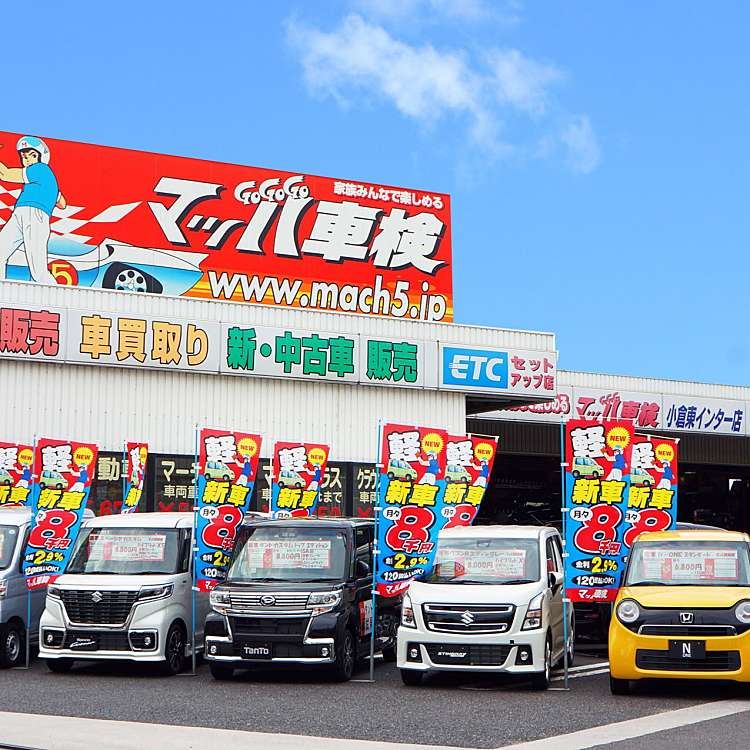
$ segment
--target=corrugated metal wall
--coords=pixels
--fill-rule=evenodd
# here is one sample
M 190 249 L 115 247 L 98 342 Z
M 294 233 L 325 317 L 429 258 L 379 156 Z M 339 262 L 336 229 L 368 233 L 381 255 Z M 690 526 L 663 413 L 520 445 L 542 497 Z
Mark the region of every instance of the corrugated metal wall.
M 461 433 L 465 425 L 465 397 L 461 394 L 434 391 L 211 375 L 0 360 L 0 440 L 31 441 L 35 435 L 97 442 L 101 450 L 121 450 L 124 440 L 148 440 L 152 452 L 193 454 L 195 425 L 261 432 L 267 442 L 265 454 L 269 453 L 272 439 L 284 439 L 328 442 L 332 447 L 331 460 L 373 462 L 376 458 L 378 420 L 443 427 Z

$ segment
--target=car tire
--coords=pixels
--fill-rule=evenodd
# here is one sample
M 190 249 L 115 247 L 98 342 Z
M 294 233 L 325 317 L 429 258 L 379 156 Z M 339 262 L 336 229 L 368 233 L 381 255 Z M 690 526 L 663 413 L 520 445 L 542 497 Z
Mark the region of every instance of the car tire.
M 46 665 L 49 671 L 58 674 L 64 674 L 69 673 L 73 665 L 73 659 L 65 658 L 58 659 L 46 659 Z
M 388 471 L 387 476 L 390 480 L 393 480 L 394 478 L 394 474 L 393 472 L 389 472 Z
M 572 476 L 576 479 L 577 479 L 580 477 L 580 473 L 577 469 L 572 472 Z
M 183 627 L 177 623 L 173 623 L 170 627 L 165 640 L 165 659 L 160 665 L 160 669 L 161 673 L 167 676 L 173 676 L 179 673 L 185 667 L 185 658 L 186 636 Z
M 592 476 L 594 479 L 598 479 L 600 477 L 600 473 L 596 471 L 594 471 L 593 473 L 592 471 Z
M 403 684 L 410 687 L 416 687 L 421 685 L 423 674 L 421 671 L 406 669 L 401 669 L 400 673 Z
M 551 640 L 548 634 L 545 642 L 544 659 L 544 668 L 541 672 L 537 673 L 532 677 L 531 684 L 533 689 L 541 691 L 549 689 L 550 684 L 552 663 L 552 653 Z
M 631 691 L 630 681 L 616 678 L 613 678 L 610 674 L 610 690 L 613 695 L 621 695 L 619 696 L 629 695 Z
M 133 292 L 138 293 L 146 292 L 159 294 L 163 293 L 163 286 L 156 278 L 132 266 L 121 263 L 113 263 L 105 274 L 102 283 L 102 288 Z
M 20 666 L 25 661 L 25 632 L 19 625 L 11 624 L 4 627 L 0 628 L 0 667 L 9 668 Z
M 334 678 L 337 682 L 348 682 L 353 676 L 356 659 L 356 646 L 354 636 L 352 630 L 348 628 L 344 630 L 342 636 L 335 645 L 335 660 L 332 670 Z
M 209 668 L 212 678 L 217 681 L 226 681 L 232 679 L 234 675 L 234 668 L 227 665 L 215 662 L 209 662 Z
M 573 667 L 575 656 L 575 616 L 572 615 L 568 636 L 567 653 L 567 664 L 568 668 Z M 564 656 L 563 658 L 563 664 L 564 662 Z

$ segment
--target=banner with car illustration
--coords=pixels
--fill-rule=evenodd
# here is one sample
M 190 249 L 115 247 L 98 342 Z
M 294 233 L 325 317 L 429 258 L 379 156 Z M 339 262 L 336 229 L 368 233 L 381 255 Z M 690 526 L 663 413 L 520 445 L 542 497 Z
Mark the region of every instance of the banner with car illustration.
M 326 444 L 290 442 L 277 442 L 274 447 L 273 462 L 273 479 L 271 489 L 271 510 L 274 517 L 314 516 L 318 501 L 320 490 L 331 448 Z
M 445 322 L 453 320 L 450 197 L 445 194 L 261 168 L 213 162 L 0 131 L 0 162 L 10 169 L 0 187 L 0 278 L 190 297 Z M 41 231 L 24 232 L 34 184 L 37 196 L 33 218 Z
M 31 501 L 33 512 L 33 522 L 23 557 L 23 570 L 29 590 L 44 587 L 63 574 L 68 563 L 86 508 L 97 461 L 98 449 L 96 445 L 71 441 L 42 438 L 36 444 Z
M 0 442 L 0 506 L 7 505 L 28 505 L 30 501 L 31 486 L 33 477 L 33 459 L 34 453 L 32 445 Z
M 383 428 L 380 455 L 378 542 L 379 553 L 376 559 L 376 590 L 382 595 L 390 597 L 399 595 L 408 586 L 410 579 L 423 575 L 431 569 L 436 549 L 438 530 L 444 526 L 443 501 L 446 485 L 446 451 L 448 436 L 446 430 L 386 423 Z
M 633 441 L 629 490 L 627 508 L 625 515 L 626 527 L 623 537 L 624 545 L 628 554 L 634 540 L 641 532 L 665 530 L 675 528 L 677 517 L 678 483 L 678 440 L 674 439 L 636 434 Z
M 148 455 L 148 447 L 147 443 L 128 442 L 126 447 L 127 455 L 127 472 L 123 483 L 124 489 L 121 513 L 132 513 L 137 511 L 137 507 L 142 493 Z
M 444 526 L 468 526 L 473 522 L 478 512 L 490 478 L 498 443 L 497 437 L 485 437 L 470 435 L 459 436 L 447 435 L 445 480 L 446 484 L 444 499 L 445 507 L 441 516 Z
M 630 480 L 631 455 L 634 438 L 633 426 L 630 421 L 608 420 L 598 422 L 587 420 L 570 420 L 565 426 L 564 467 L 565 474 L 566 540 L 566 588 L 568 598 L 575 602 L 611 602 L 615 599 L 623 568 L 625 521 Z
M 202 429 L 199 435 L 199 455 L 196 498 L 197 512 L 196 545 L 196 584 L 199 591 L 210 591 L 223 579 L 230 560 L 237 529 L 250 505 L 259 462 L 262 439 L 260 435 L 226 430 Z

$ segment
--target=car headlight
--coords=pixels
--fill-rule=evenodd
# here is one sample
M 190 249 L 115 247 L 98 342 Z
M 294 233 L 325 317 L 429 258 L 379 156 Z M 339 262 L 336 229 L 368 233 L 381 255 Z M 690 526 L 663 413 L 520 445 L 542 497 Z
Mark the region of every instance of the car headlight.
M 342 596 L 340 589 L 333 591 L 328 591 L 311 593 L 308 599 L 307 606 L 312 608 L 312 612 L 313 616 L 321 614 L 330 611 L 341 602 Z
M 750 601 L 740 601 L 737 605 L 735 609 L 735 615 L 738 621 L 743 624 L 750 624 Z
M 408 594 L 406 594 L 402 600 L 401 617 L 401 625 L 407 627 L 416 628 L 416 624 L 414 614 L 412 602 Z
M 521 630 L 527 630 L 536 629 L 542 627 L 542 606 L 544 595 L 543 591 L 531 600 L 528 606 L 525 618 Z
M 640 617 L 640 609 L 636 601 L 629 599 L 625 599 L 618 604 L 616 611 L 617 616 L 620 621 L 626 624 L 632 624 Z
M 172 595 L 174 586 L 171 584 L 166 585 L 142 586 L 138 594 L 137 599 L 139 601 L 155 600 L 168 597 Z
M 212 590 L 209 595 L 209 602 L 212 609 L 221 614 L 225 614 L 231 606 L 231 599 L 228 591 L 220 590 Z
M 59 586 L 50 584 L 47 588 L 47 595 L 52 598 L 61 599 L 61 590 Z

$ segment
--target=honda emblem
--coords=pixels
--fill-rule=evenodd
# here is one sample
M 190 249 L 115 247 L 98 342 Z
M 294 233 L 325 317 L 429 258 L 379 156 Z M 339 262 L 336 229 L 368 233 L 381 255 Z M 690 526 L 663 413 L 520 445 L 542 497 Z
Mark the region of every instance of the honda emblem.
M 691 612 L 680 612 L 679 617 L 680 623 L 686 625 L 693 624 L 694 620 L 694 614 Z

